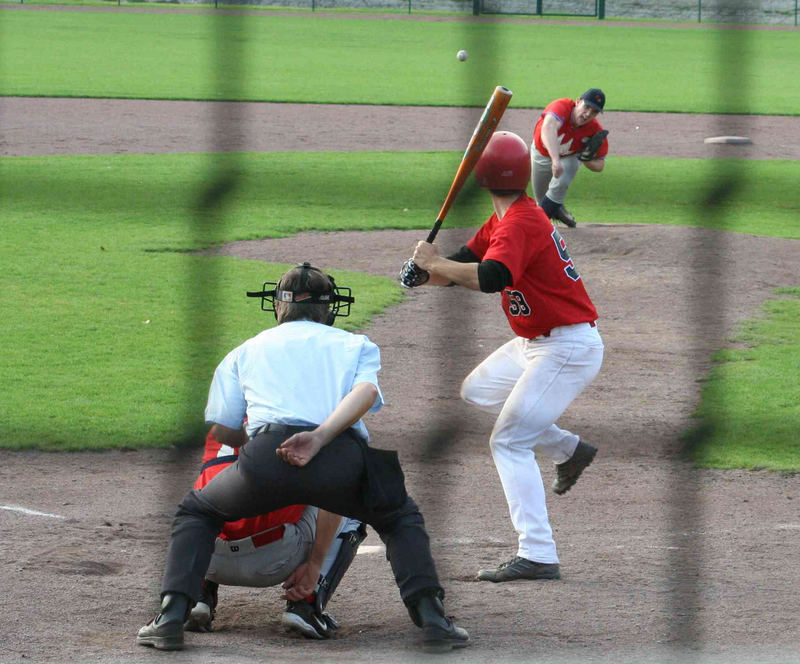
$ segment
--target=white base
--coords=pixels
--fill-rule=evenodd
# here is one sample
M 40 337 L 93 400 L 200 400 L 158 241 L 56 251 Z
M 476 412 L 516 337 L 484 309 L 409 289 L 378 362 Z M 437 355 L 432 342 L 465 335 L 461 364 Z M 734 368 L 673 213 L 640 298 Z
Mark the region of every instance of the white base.
M 704 139 L 704 143 L 709 144 L 751 144 L 752 140 L 748 137 L 742 136 L 718 136 L 716 137 L 708 137 Z

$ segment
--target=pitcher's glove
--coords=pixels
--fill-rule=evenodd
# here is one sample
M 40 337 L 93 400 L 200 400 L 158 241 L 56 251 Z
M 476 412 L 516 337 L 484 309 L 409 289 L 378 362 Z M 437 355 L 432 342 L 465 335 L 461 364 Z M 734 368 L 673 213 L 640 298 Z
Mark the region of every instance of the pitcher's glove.
M 404 287 L 409 288 L 417 287 L 427 282 L 430 277 L 429 273 L 415 265 L 413 259 L 409 258 L 402 266 L 399 276 L 399 281 Z
M 592 135 L 587 141 L 582 150 L 577 153 L 577 158 L 581 161 L 586 162 L 595 159 L 597 154 L 604 142 L 609 132 L 608 130 L 601 130 Z

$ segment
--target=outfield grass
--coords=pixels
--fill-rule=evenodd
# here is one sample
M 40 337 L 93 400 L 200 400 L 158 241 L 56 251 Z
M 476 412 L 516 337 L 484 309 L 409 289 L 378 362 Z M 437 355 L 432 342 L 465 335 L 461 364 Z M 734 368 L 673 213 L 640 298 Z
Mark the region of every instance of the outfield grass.
M 196 256 L 187 251 L 226 241 L 293 234 L 301 230 L 429 228 L 460 155 L 453 152 L 411 153 L 325 153 L 231 154 L 243 177 L 219 216 L 199 213 L 194 206 L 215 162 L 210 154 L 0 158 L 0 193 L 2 197 L 0 255 L 4 268 L 4 287 L 1 293 L 7 359 L 0 381 L 5 432 L 1 445 L 66 449 L 160 445 L 194 439 L 202 433 L 202 410 L 212 370 L 225 352 L 271 322 L 243 292 L 279 275 L 287 266 L 223 257 Z M 602 176 L 582 175 L 570 190 L 570 206 L 578 215 L 598 221 L 698 225 L 694 207 L 705 195 L 702 186 L 715 162 L 700 160 L 614 158 Z M 747 188 L 732 198 L 725 228 L 741 232 L 800 238 L 789 192 L 800 177 L 800 164 L 792 161 L 748 162 Z M 346 326 L 354 330 L 367 326 L 370 316 L 402 298 L 401 290 L 391 280 L 334 272 L 339 283 L 353 287 L 359 299 Z M 487 199 L 468 186 L 448 217 L 448 226 L 472 227 L 481 223 L 490 212 Z
M 499 83 L 515 91 L 514 107 L 541 107 L 556 97 L 578 94 L 588 87 L 600 86 L 608 93 L 608 110 L 798 114 L 800 78 L 794 74 L 800 57 L 800 42 L 793 31 L 686 29 L 575 24 L 432 22 L 309 16 L 164 14 L 65 11 L 3 12 L 0 31 L 0 95 L 246 100 L 410 105 L 484 105 L 489 92 Z M 463 47 L 470 53 L 469 61 L 459 64 L 454 54 Z M 575 44 L 567 56 L 552 44 Z M 233 61 L 239 64 L 241 79 L 237 79 Z M 227 62 L 218 76 L 219 62 Z

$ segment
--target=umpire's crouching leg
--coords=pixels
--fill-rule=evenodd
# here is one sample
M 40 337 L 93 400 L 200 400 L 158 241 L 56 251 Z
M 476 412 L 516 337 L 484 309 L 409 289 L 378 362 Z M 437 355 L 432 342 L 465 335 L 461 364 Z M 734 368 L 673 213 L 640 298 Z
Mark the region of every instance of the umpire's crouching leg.
M 200 598 L 202 583 L 209 565 L 214 549 L 215 540 L 227 519 L 205 500 L 200 490 L 192 490 L 184 496 L 174 519 L 168 548 L 166 568 L 162 583 L 162 597 L 167 593 L 181 593 L 196 601 Z

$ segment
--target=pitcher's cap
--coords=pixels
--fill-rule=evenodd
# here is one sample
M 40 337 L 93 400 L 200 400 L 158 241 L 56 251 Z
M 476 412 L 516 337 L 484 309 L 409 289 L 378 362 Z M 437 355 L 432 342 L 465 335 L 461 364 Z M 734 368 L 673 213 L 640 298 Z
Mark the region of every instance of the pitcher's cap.
M 585 102 L 585 103 L 599 111 L 603 111 L 605 100 L 605 95 L 601 89 L 593 88 L 586 91 L 581 97 Z

